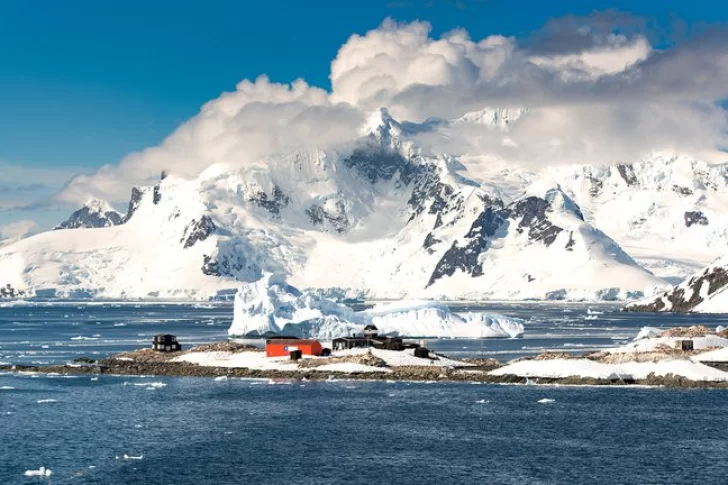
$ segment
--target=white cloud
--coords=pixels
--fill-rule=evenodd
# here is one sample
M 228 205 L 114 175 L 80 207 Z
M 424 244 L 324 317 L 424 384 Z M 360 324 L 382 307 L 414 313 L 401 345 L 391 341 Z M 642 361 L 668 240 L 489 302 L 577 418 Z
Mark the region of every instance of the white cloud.
M 25 219 L 13 222 L 0 226 L 0 246 L 2 245 L 9 244 L 32 234 L 37 228 L 35 221 Z
M 226 93 L 204 105 L 199 114 L 178 128 L 161 145 L 128 156 L 117 165 L 104 166 L 94 173 L 76 176 L 58 196 L 58 200 L 79 203 L 91 197 L 120 202 L 127 197 L 131 185 L 151 183 L 163 169 L 186 177 L 195 175 L 213 163 L 245 165 L 269 155 L 292 150 L 335 147 L 352 140 L 369 112 L 385 105 L 396 118 L 420 121 L 428 117 L 454 118 L 483 107 L 527 106 L 532 114 L 513 126 L 506 141 L 501 134 L 486 133 L 466 123 L 450 129 L 447 138 L 422 136 L 422 142 L 435 149 L 461 153 L 486 153 L 514 163 L 614 163 L 632 160 L 654 150 L 668 150 L 708 157 L 716 156 L 716 145 L 725 144 L 726 115 L 714 102 L 728 96 L 728 36 L 719 30 L 664 51 L 654 50 L 642 32 L 614 33 L 608 15 L 554 22 L 528 42 L 495 34 L 476 41 L 460 28 L 433 39 L 428 22 L 397 23 L 390 20 L 363 35 L 354 35 L 341 47 L 331 66 L 332 93 L 297 80 L 289 85 L 270 82 L 265 76 L 240 82 L 234 92 Z M 617 21 L 639 22 L 619 17 Z

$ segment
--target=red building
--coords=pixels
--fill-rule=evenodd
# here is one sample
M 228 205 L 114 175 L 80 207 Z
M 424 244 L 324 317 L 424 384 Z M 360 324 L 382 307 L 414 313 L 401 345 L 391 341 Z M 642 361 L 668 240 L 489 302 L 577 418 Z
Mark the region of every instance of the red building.
M 318 340 L 292 339 L 270 339 L 266 341 L 266 357 L 284 357 L 290 355 L 290 351 L 300 350 L 303 355 L 308 355 L 317 356 L 321 355 L 322 347 Z

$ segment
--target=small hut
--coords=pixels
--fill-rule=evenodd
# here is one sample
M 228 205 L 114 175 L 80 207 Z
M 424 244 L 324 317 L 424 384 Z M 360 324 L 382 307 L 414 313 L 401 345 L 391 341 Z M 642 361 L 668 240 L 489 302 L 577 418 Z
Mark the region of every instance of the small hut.
M 376 326 L 372 324 L 369 324 L 364 327 L 364 337 L 368 339 L 373 339 L 377 337 L 378 335 L 378 330 Z
M 152 349 L 157 351 L 166 352 L 174 352 L 182 350 L 181 345 L 177 340 L 177 338 L 175 335 L 167 334 L 159 334 L 154 336 L 153 340 Z

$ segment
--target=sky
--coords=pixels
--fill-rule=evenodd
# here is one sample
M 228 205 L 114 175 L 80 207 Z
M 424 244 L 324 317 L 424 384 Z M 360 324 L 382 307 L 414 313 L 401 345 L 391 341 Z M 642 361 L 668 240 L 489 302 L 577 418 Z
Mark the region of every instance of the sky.
M 176 0 L 108 2 L 96 1 L 9 0 L 0 3 L 0 213 L 0 239 L 53 227 L 90 196 L 106 198 L 120 208 L 132 185 L 169 166 L 190 177 L 216 160 L 247 160 L 289 148 L 293 140 L 257 141 L 284 127 L 297 137 L 311 132 L 311 126 L 330 126 L 330 136 L 311 135 L 311 144 L 329 146 L 353 132 L 368 111 L 386 105 L 397 117 L 416 119 L 431 116 L 454 117 L 486 105 L 528 105 L 540 112 L 533 123 L 546 121 L 557 130 L 579 129 L 583 139 L 608 146 L 615 136 L 624 141 L 624 151 L 610 154 L 613 158 L 634 156 L 647 139 L 663 144 L 660 132 L 681 140 L 692 153 L 721 142 L 725 119 L 712 108 L 725 100 L 725 27 L 728 23 L 728 6 L 715 1 L 522 1 L 483 0 L 262 2 Z M 566 139 L 564 148 L 542 162 L 581 156 L 580 148 Z M 540 157 L 542 145 L 522 146 L 513 160 Z M 211 126 L 222 126 L 215 139 L 227 140 L 224 151 L 206 137 Z M 636 120 L 634 142 L 619 131 L 625 120 Z M 600 126 L 584 127 L 580 116 L 591 118 L 599 116 Z M 651 101 L 636 112 L 630 99 Z M 526 126 L 521 138 L 534 138 Z M 252 144 L 249 131 L 260 130 Z M 306 83 L 288 86 L 299 78 Z

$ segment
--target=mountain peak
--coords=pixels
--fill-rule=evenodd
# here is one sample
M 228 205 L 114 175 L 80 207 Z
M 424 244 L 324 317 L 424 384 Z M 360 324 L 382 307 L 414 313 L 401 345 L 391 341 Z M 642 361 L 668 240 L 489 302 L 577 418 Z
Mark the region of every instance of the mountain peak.
M 382 107 L 376 110 L 369 115 L 362 131 L 363 136 L 373 136 L 378 139 L 384 141 L 391 140 L 392 136 L 397 136 L 401 134 L 402 130 L 401 124 L 391 116 L 387 108 Z
M 89 199 L 82 208 L 76 211 L 66 220 L 54 228 L 54 230 L 65 229 L 88 228 L 96 228 L 116 226 L 123 223 L 123 215 L 112 208 L 108 202 L 96 199 Z

